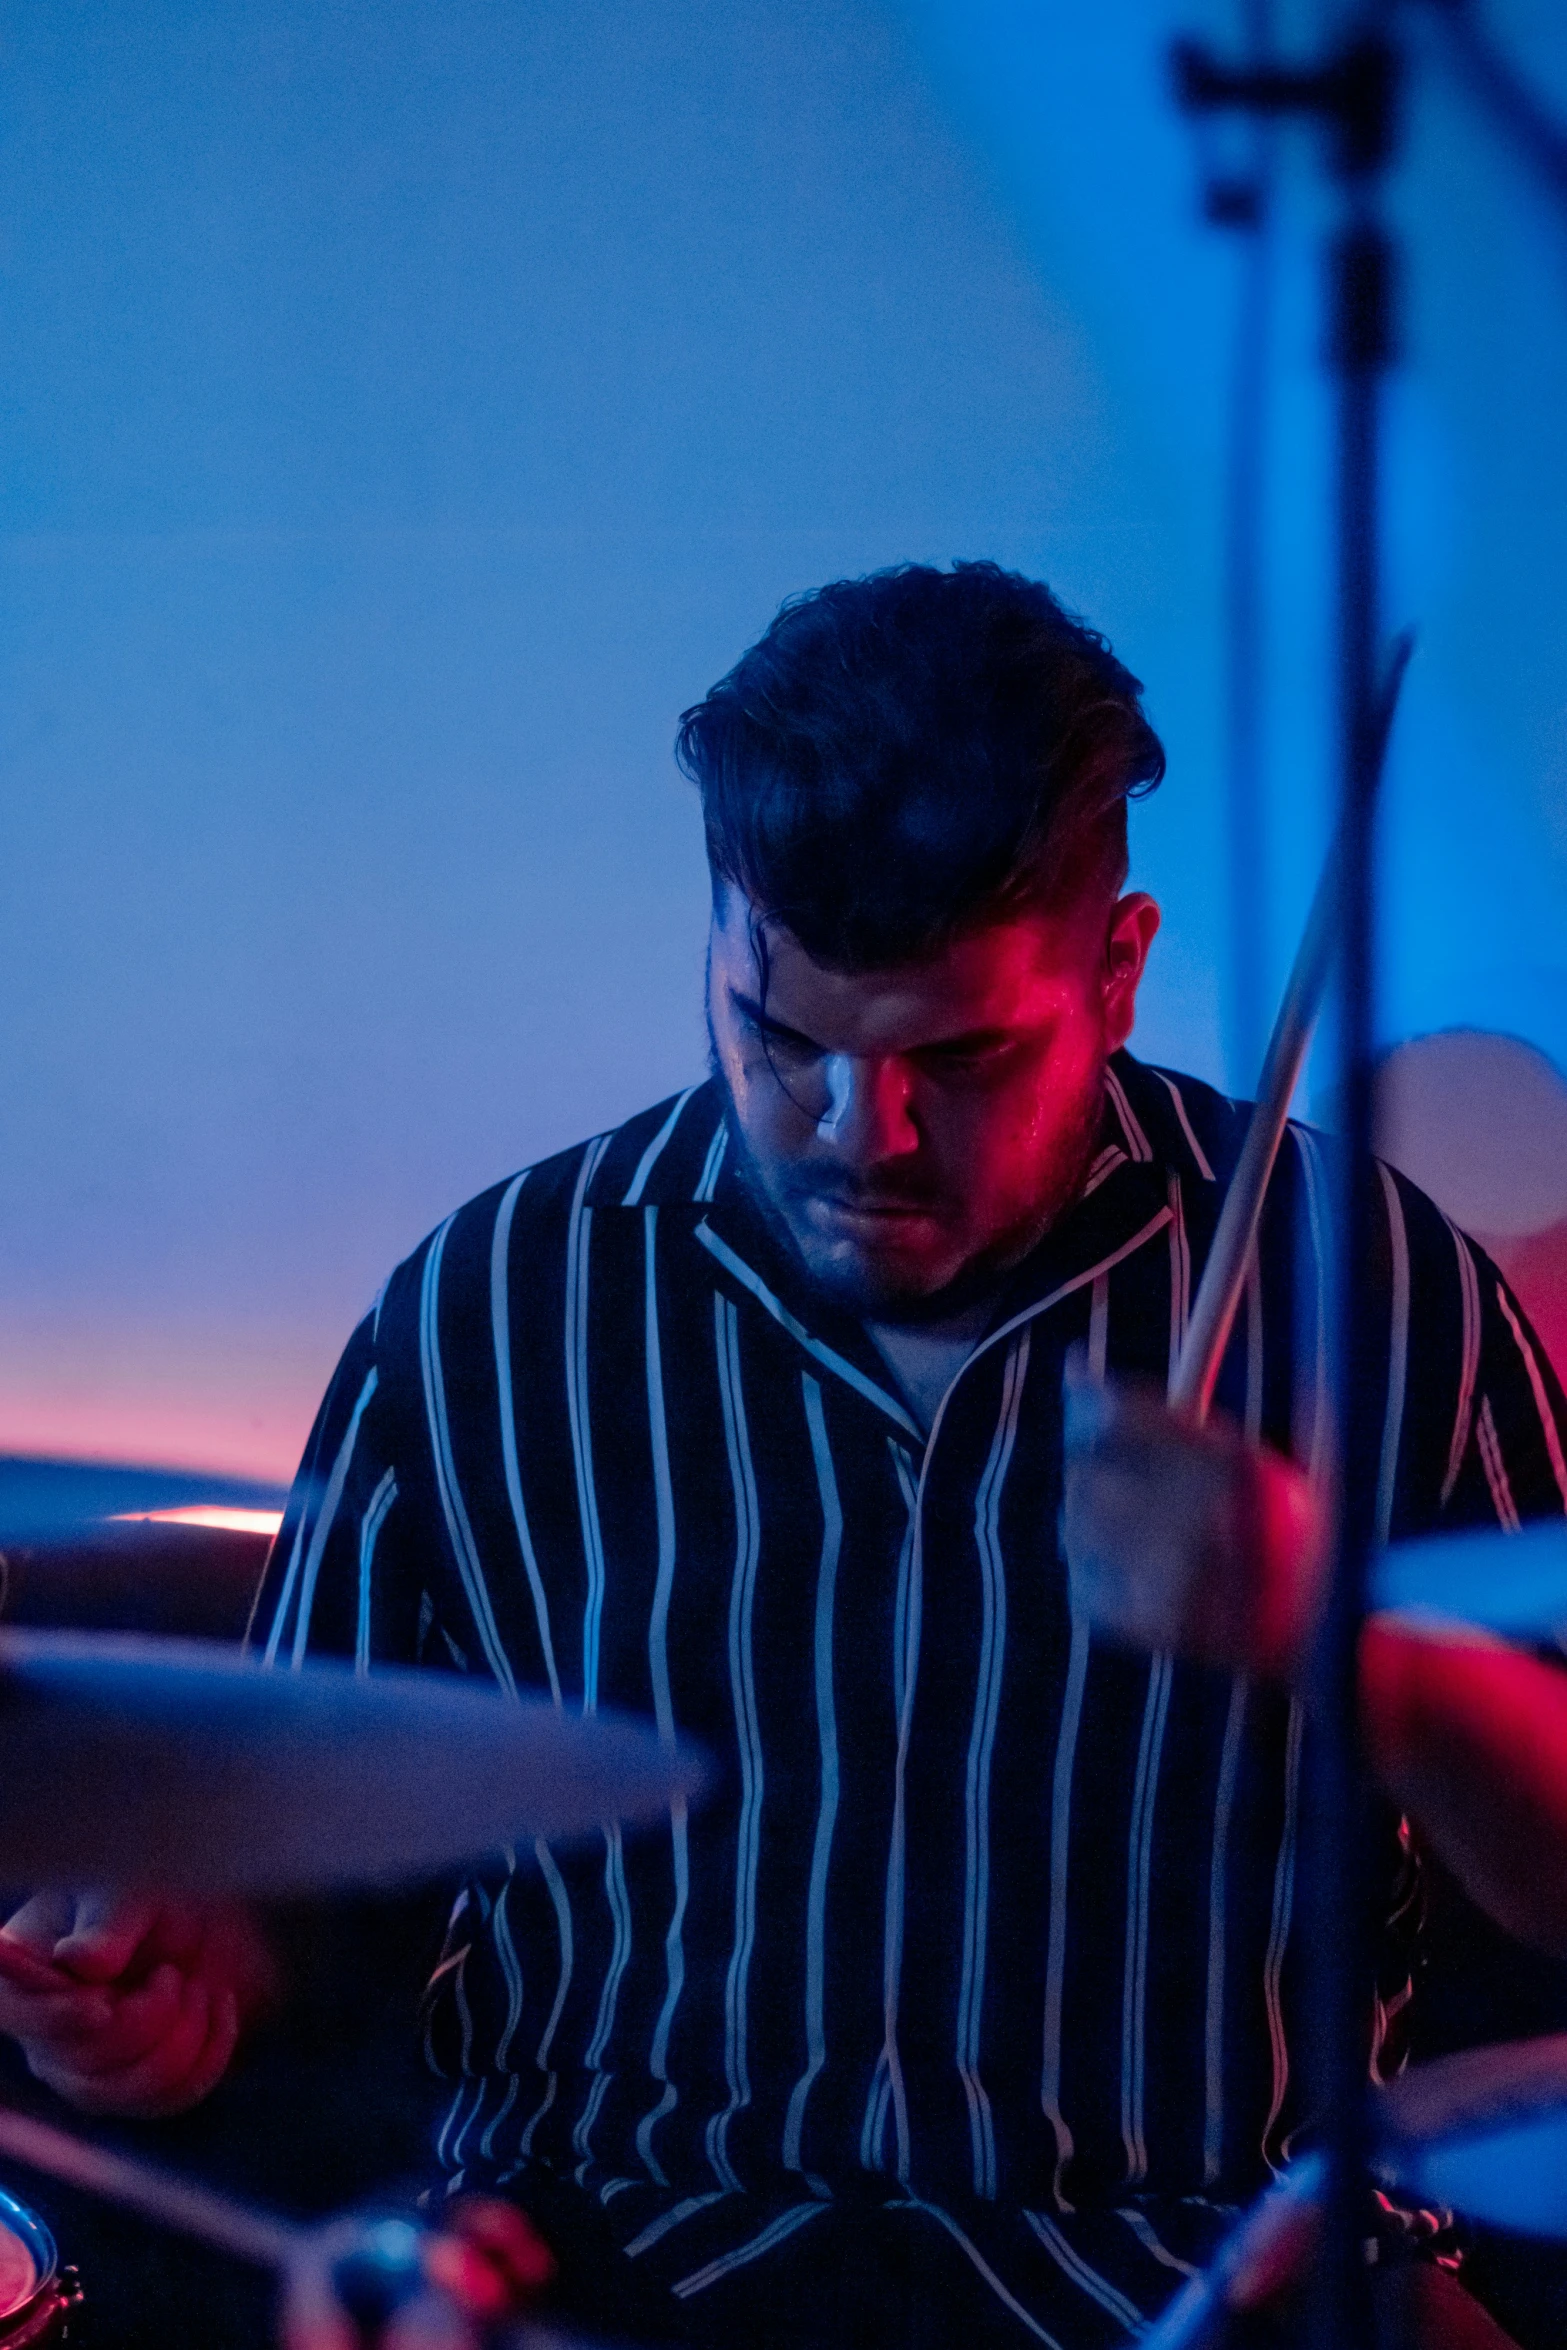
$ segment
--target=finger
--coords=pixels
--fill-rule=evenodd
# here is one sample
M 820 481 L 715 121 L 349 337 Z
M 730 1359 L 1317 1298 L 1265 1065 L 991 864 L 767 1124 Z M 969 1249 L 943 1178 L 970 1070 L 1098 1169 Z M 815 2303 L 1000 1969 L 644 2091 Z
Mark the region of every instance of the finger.
M 187 1979 L 171 1962 L 157 1969 L 146 1984 L 111 2001 L 104 2026 L 71 2051 L 72 2068 L 86 2076 L 108 2076 L 142 2060 L 175 2030 L 183 2011 Z
M 123 1975 L 160 1918 L 159 1903 L 147 1897 L 90 1892 L 78 1898 L 73 1926 L 56 1943 L 53 1954 L 56 1963 L 83 1980 L 106 1983 Z
M 23 2043 L 53 2041 L 74 2044 L 104 2029 L 112 2017 L 111 2003 L 99 1990 L 72 1987 L 58 1994 L 30 1993 L 0 1983 L 0 2032 Z
M 147 2049 L 127 2065 L 103 2077 L 125 2096 L 162 2095 L 185 2078 L 205 2045 L 212 2017 L 212 1993 L 208 1985 L 198 1979 L 182 1984 L 171 2026 Z
M 58 1938 L 71 1930 L 75 1914 L 75 1902 L 72 1896 L 56 1891 L 44 1891 L 33 1895 L 19 1907 L 0 1929 L 0 1936 L 25 1946 L 44 1958 L 50 1958 Z
M 0 1929 L 0 1977 L 13 1988 L 38 1994 L 55 1995 L 75 1988 L 70 1979 L 46 1959 L 40 1957 L 24 1942 L 13 1938 Z
M 231 1990 L 206 1993 L 205 2005 L 191 2013 L 138 2062 L 109 2071 L 72 2068 L 69 2087 L 63 2089 L 81 2109 L 139 2118 L 166 2117 L 188 2110 L 210 2093 L 227 2069 L 239 2040 L 239 2003 Z M 205 2017 L 205 2033 L 192 2059 L 186 2060 L 198 2013 Z
M 237 2048 L 240 2034 L 239 2000 L 234 1991 L 225 1988 L 212 2001 L 213 2011 L 205 2045 L 183 2083 L 179 2085 L 179 2102 L 164 2109 L 171 2112 L 183 2110 L 200 2102 L 214 2089 L 227 2071 Z
M 83 2111 L 146 2119 L 178 2107 L 178 2093 L 205 2045 L 210 2019 L 209 1997 L 205 1984 L 189 1983 L 181 2012 L 171 2030 L 152 2049 L 121 2070 L 89 2074 L 72 2068 L 68 2085 L 60 2079 L 50 2082 Z

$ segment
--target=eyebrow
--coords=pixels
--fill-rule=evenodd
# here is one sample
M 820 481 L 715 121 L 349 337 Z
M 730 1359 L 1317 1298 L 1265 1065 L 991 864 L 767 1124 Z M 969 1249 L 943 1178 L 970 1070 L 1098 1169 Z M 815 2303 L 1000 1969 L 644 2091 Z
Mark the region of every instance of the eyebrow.
M 765 1012 L 761 1005 L 731 984 L 728 991 L 732 1005 L 759 1029 L 808 1047 L 814 1053 L 825 1053 L 827 1049 L 816 1040 Z
M 971 1053 L 1008 1044 L 1013 1041 L 1012 1031 L 990 1025 L 908 1048 L 911 1055 L 938 1053 Z M 825 1053 L 827 1048 L 803 1032 L 765 1012 L 760 1004 L 731 984 L 728 991 L 732 1004 L 759 1029 L 804 1046 L 816 1053 Z

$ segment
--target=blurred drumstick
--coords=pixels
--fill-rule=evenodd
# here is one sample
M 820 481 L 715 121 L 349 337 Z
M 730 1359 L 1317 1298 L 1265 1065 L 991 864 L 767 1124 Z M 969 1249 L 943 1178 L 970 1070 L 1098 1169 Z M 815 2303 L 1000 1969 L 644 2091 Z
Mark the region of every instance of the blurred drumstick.
M 1336 838 L 1325 864 L 1269 1044 L 1255 1105 L 1235 1172 L 1229 1186 L 1170 1386 L 1169 1403 L 1200 1423 L 1206 1420 L 1224 1352 L 1231 1334 L 1268 1185 L 1286 1127 L 1290 1105 L 1321 1005 L 1338 928 L 1341 858 Z M 1398 698 L 1414 644 L 1413 632 L 1405 629 L 1392 641 L 1378 712 L 1375 779 L 1379 783 Z
M 1293 2164 L 1232 2228 L 1206 2269 L 1196 2272 L 1143 2337 L 1143 2350 L 1219 2350 L 1231 2333 L 1231 2320 L 1261 2307 L 1299 2281 L 1309 2266 L 1321 2230 L 1325 2169 L 1321 2154 L 1311 2154 Z

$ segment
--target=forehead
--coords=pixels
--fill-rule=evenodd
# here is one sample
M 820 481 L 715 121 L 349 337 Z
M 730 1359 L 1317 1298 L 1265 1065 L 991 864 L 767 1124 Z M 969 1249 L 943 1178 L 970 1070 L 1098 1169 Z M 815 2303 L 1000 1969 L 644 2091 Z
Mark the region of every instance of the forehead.
M 978 1031 L 1020 1031 L 1039 1026 L 1078 998 L 1098 964 L 1100 922 L 1081 910 L 1064 918 L 1045 914 L 1020 915 L 967 934 L 926 960 L 881 971 L 845 973 L 815 963 L 792 934 L 775 922 L 767 924 L 767 1017 L 799 1031 L 833 1052 L 905 1051 Z M 753 939 L 752 906 L 739 890 L 726 883 L 716 895 L 713 930 L 714 981 L 755 1001 L 762 983 Z

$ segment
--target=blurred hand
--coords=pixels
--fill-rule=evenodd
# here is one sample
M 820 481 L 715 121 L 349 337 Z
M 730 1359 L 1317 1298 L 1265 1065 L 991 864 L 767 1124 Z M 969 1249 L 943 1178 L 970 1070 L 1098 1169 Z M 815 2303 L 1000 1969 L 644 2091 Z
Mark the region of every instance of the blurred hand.
M 133 2117 L 163 2116 L 188 2109 L 207 2095 L 226 2071 L 244 2025 L 267 2005 L 275 1992 L 274 1969 L 259 1935 L 242 1911 L 182 1907 L 138 1897 L 44 1893 L 34 1896 L 0 1928 L 0 1941 L 30 1955 L 32 1988 L 7 1977 L 0 1953 L 0 2029 L 19 2041 L 33 2075 L 82 2111 Z
M 1073 1603 L 1096 1630 L 1141 1649 L 1169 1652 L 1226 1669 L 1289 1679 L 1302 1671 L 1322 1591 L 1325 1544 L 1322 1508 L 1303 1474 L 1281 1456 L 1251 1443 L 1228 1421 L 1211 1420 L 1201 1428 L 1172 1411 L 1152 1387 L 1095 1382 L 1077 1349 L 1066 1373 L 1062 1531 Z
M 1324 1512 L 1300 1471 L 1221 1421 L 1194 1428 L 1149 1388 L 1092 1383 L 1080 1361 L 1069 1364 L 1066 1385 L 1063 1532 L 1073 1603 L 1098 1631 L 1136 1646 L 1300 1683 L 1323 1594 L 1326 1548 Z M 1477 1904 L 1514 1937 L 1567 1959 L 1567 1672 L 1463 1627 L 1374 1615 L 1364 1627 L 1359 1652 L 1361 1727 L 1377 1778 Z

